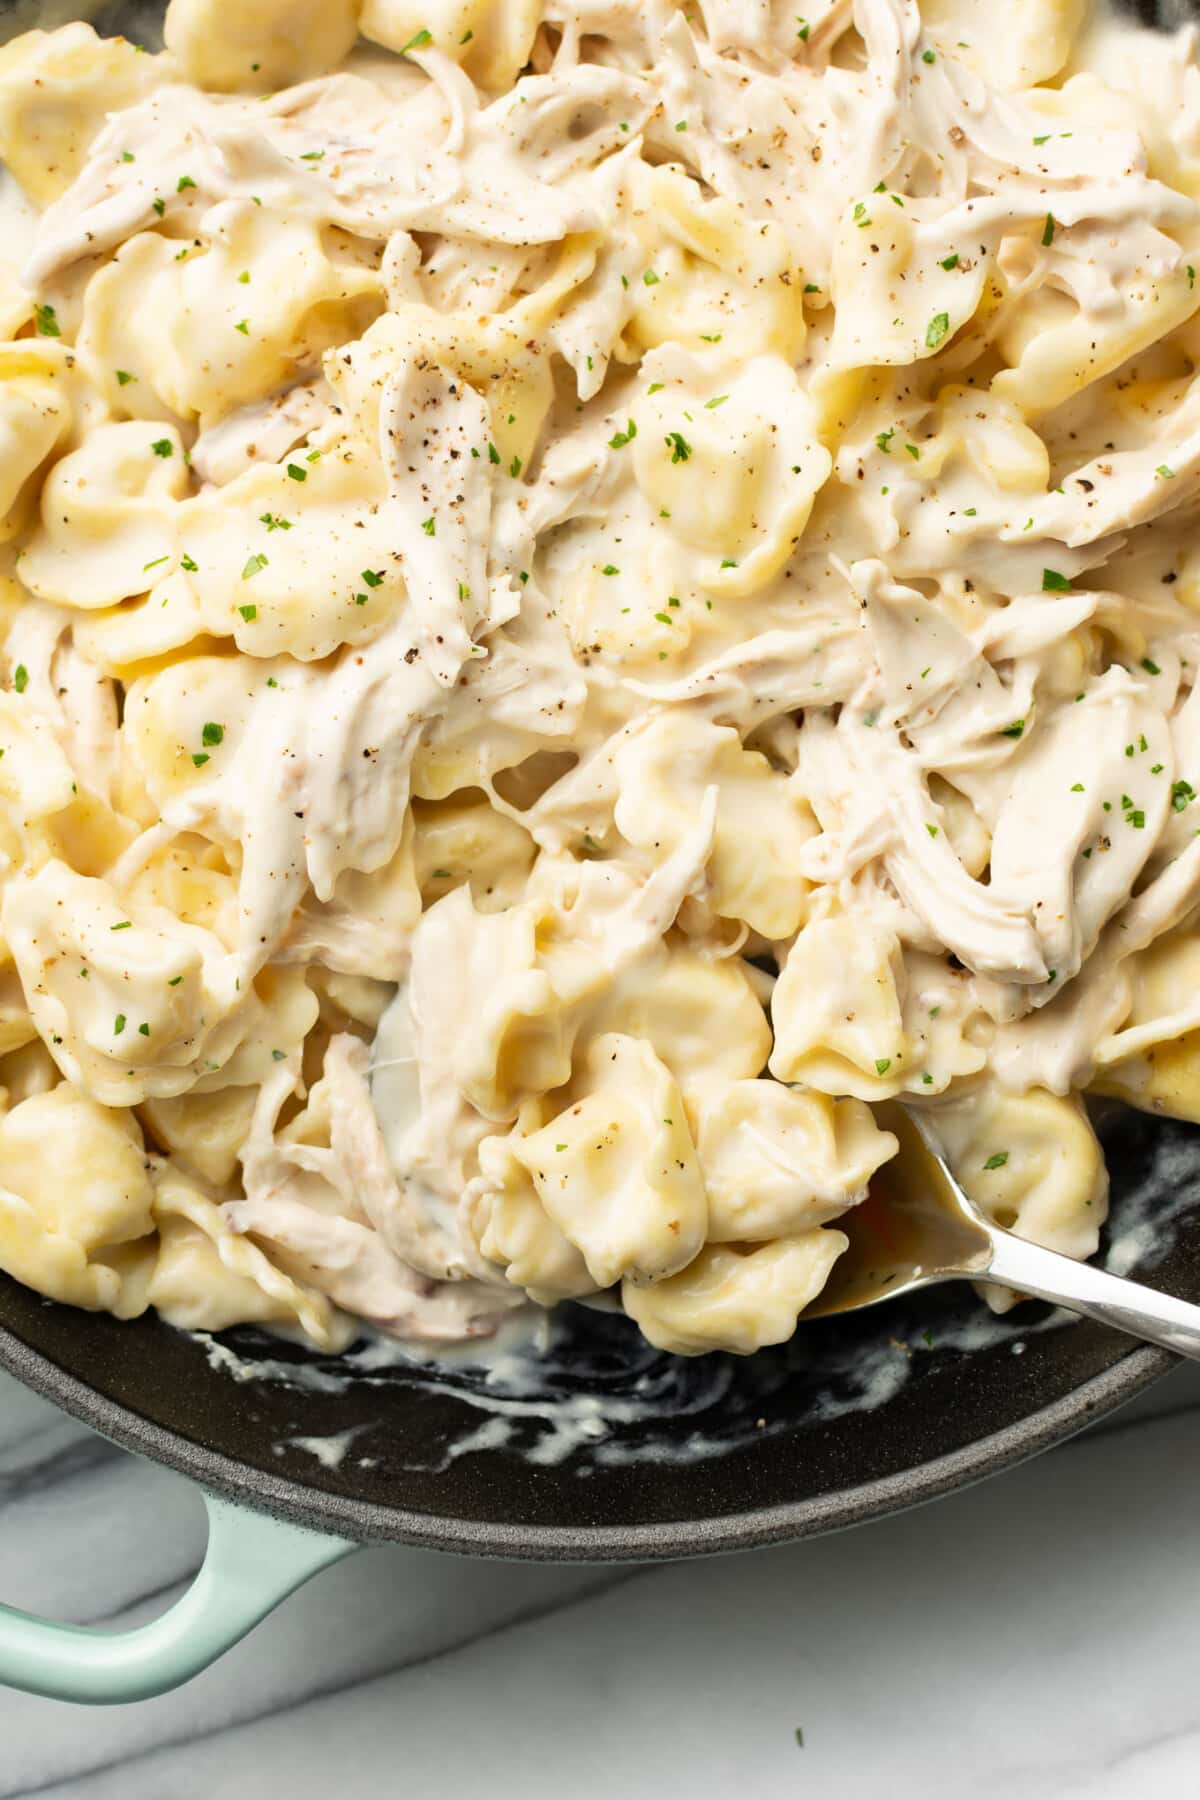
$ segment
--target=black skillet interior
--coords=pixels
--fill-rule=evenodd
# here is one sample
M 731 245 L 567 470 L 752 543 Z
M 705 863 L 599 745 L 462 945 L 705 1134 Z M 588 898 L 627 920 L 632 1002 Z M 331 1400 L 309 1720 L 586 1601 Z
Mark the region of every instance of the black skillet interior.
M 546 1357 L 515 1359 L 490 1378 L 465 1368 L 440 1375 L 417 1364 L 381 1366 L 370 1346 L 335 1364 L 241 1331 L 214 1342 L 187 1336 L 150 1317 L 129 1325 L 55 1306 L 0 1275 L 0 1363 L 113 1438 L 251 1504 L 354 1537 L 388 1537 L 503 1555 L 640 1556 L 732 1547 L 849 1524 L 976 1479 L 1060 1438 L 1164 1372 L 1171 1359 L 1086 1322 L 1057 1323 L 1045 1308 L 1026 1307 L 997 1325 L 966 1288 L 942 1289 L 852 1320 L 803 1327 L 791 1345 L 745 1360 L 719 1356 L 689 1362 L 649 1352 L 623 1319 L 564 1308 Z M 1116 1113 L 1105 1130 L 1114 1194 L 1113 1234 L 1143 1254 L 1122 1263 L 1168 1291 L 1200 1301 L 1200 1217 L 1188 1216 L 1200 1183 L 1200 1131 Z M 162 0 L 120 0 L 99 9 L 98 27 L 157 42 Z M 1170 26 L 1195 12 L 1194 0 L 1123 0 L 1122 10 Z
M 648 1350 L 624 1319 L 565 1308 L 548 1354 L 507 1357 L 493 1374 L 384 1361 L 367 1345 L 339 1364 L 241 1330 L 214 1340 L 188 1336 L 149 1318 L 126 1324 L 55 1305 L 0 1279 L 0 1362 L 114 1438 L 251 1503 L 351 1537 L 390 1537 L 499 1555 L 582 1557 L 678 1554 L 754 1543 L 849 1524 L 979 1478 L 1065 1435 L 1164 1372 L 1171 1359 L 1085 1321 L 1057 1321 L 1045 1307 L 1025 1306 L 997 1323 L 962 1283 L 842 1321 L 802 1326 L 792 1344 L 749 1358 L 676 1359 Z M 1200 1130 L 1116 1111 L 1102 1125 L 1116 1196 L 1109 1240 L 1148 1251 L 1131 1265 L 1163 1289 L 1200 1301 L 1200 1217 L 1191 1208 L 1200 1180 Z

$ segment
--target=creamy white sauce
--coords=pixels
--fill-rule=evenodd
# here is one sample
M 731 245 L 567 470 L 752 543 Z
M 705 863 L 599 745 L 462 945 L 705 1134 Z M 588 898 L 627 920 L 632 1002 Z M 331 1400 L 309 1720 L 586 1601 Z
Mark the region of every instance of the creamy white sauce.
M 558 9 L 552 34 L 515 12 L 493 44 L 432 21 L 394 43 L 392 7 L 281 10 L 171 0 L 161 57 L 72 28 L 16 46 L 0 72 L 2 149 L 39 205 L 0 188 L 11 344 L 0 344 L 4 568 L 15 602 L 3 621 L 0 921 L 13 961 L 4 989 L 3 1154 L 16 1205 L 43 1218 L 52 1158 L 23 1153 L 37 1117 L 69 1109 L 92 1165 L 141 1168 L 99 1246 L 85 1216 L 21 1236 L 14 1272 L 62 1299 L 195 1322 L 252 1319 L 339 1350 L 363 1323 L 413 1355 L 534 1329 L 534 1308 L 603 1296 L 665 1351 L 749 1350 L 786 1341 L 844 1245 L 839 1229 L 897 1146 L 870 1109 L 892 1098 L 937 1110 L 967 1186 L 1029 1236 L 1082 1256 L 1098 1245 L 1107 1181 L 1080 1095 L 1093 1084 L 1150 1108 L 1200 1116 L 1200 1005 L 1200 629 L 1193 541 L 1200 494 L 1200 69 L 1194 30 L 1162 41 L 1105 17 L 1080 34 L 1062 9 L 857 0 L 802 21 L 749 3 Z M 643 1399 L 562 1395 L 556 1424 L 530 1399 L 524 1351 L 467 1389 L 548 1462 L 630 1426 Z M 902 1373 L 882 1350 L 850 1385 L 856 1406 L 878 1405 Z M 1120 1268 L 1149 1248 L 1149 1211 L 1108 1253 Z

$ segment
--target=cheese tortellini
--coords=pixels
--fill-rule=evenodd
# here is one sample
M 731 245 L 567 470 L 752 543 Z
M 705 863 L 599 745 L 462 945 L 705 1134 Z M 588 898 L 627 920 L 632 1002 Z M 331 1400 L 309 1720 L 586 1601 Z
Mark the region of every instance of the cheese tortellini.
M 0 1268 L 57 1301 L 207 1330 L 258 1323 L 336 1350 L 366 1327 L 429 1345 L 487 1336 L 525 1305 L 618 1304 L 657 1348 L 744 1353 L 789 1338 L 855 1232 L 855 1210 L 899 1149 L 879 1104 L 923 1107 L 970 1195 L 1001 1226 L 1080 1258 L 1097 1248 L 1107 1177 L 1082 1096 L 1090 1086 L 1149 1109 L 1200 1119 L 1200 597 L 1191 524 L 1200 487 L 1200 76 L 1191 37 L 1168 50 L 1070 0 L 856 0 L 805 21 L 759 5 L 540 6 L 539 0 L 170 0 L 160 54 L 78 25 L 20 36 L 0 53 L 0 138 L 9 233 L 0 282 Z

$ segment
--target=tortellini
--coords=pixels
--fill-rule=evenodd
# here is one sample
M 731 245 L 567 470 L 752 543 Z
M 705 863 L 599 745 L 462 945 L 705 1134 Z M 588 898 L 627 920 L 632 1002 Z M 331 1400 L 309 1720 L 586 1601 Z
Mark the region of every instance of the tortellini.
M 337 1351 L 364 1327 L 428 1345 L 488 1336 L 525 1304 L 617 1306 L 666 1353 L 750 1352 L 791 1335 L 855 1233 L 887 1206 L 903 1106 L 924 1109 L 969 1194 L 998 1224 L 1078 1257 L 1096 1250 L 1107 1181 L 1083 1091 L 1200 1119 L 1200 713 L 1192 520 L 1200 468 L 1200 67 L 1192 39 L 1152 47 L 1074 1 L 876 0 L 802 20 L 762 6 L 680 10 L 516 0 L 170 0 L 159 56 L 76 23 L 0 50 L 0 149 L 11 172 L 0 320 L 0 1267 L 55 1299 L 205 1331 L 256 1323 Z
M 706 788 L 715 785 L 719 794 L 716 831 L 709 866 L 709 901 L 716 914 L 744 921 L 750 928 L 775 941 L 792 937 L 804 918 L 809 885 L 796 867 L 800 850 L 817 831 L 815 819 L 796 781 L 771 770 L 764 755 L 744 750 L 737 732 L 684 716 L 663 714 L 619 751 L 617 765 L 621 793 L 613 814 L 618 828 L 630 842 L 642 850 L 675 850 L 691 826 Z
M 51 345 L 20 342 L 0 346 L 0 540 L 9 541 L 25 523 L 26 501 L 40 471 L 70 433 L 74 420 L 65 357 Z
M 1101 1149 L 1081 1103 L 1040 1090 L 1008 1095 L 985 1089 L 939 1108 L 932 1122 L 957 1178 L 975 1205 L 997 1224 L 1048 1247 L 1081 1258 L 1094 1253 L 1107 1210 L 1108 1182 Z M 1004 1290 L 988 1289 L 989 1302 L 999 1311 L 1013 1302 Z
M 128 1316 L 144 1309 L 136 1293 L 130 1305 L 123 1277 L 127 1261 L 154 1231 L 153 1192 L 137 1127 L 129 1114 L 106 1109 L 65 1081 L 50 1091 L 29 1096 L 0 1118 L 0 1154 L 3 1170 L 0 1199 L 0 1266 L 61 1302 Z
M 47 205 L 68 188 L 81 169 L 89 146 L 110 113 L 135 104 L 163 79 L 162 63 L 123 39 L 100 39 L 90 25 L 79 21 L 53 32 L 31 31 L 0 48 L 0 157 L 38 205 Z
M 261 0 L 232 14 L 217 0 L 169 0 L 164 27 L 165 41 L 189 80 L 214 91 L 266 90 L 322 75 L 336 67 L 351 49 L 357 34 L 359 0 Z
M 624 1306 L 651 1344 L 677 1354 L 695 1355 L 721 1349 L 744 1355 L 792 1337 L 801 1311 L 823 1289 L 831 1268 L 848 1241 L 842 1233 L 827 1228 L 757 1246 L 712 1245 L 679 1274 L 648 1288 L 626 1282 L 621 1293 Z
M 579 1081 L 570 1090 L 566 1107 L 537 1132 L 513 1142 L 513 1154 L 529 1171 L 546 1212 L 582 1254 L 597 1288 L 605 1288 L 620 1280 L 652 1282 L 673 1274 L 692 1260 L 707 1237 L 707 1196 L 676 1081 L 644 1041 L 606 1032 L 591 1041 Z
M 527 61 L 542 10 L 537 0 L 434 0 L 432 5 L 419 4 L 417 0 L 363 0 L 361 23 L 363 36 L 392 50 L 401 52 L 416 41 L 425 42 L 464 66 L 474 82 L 487 90 L 507 89 Z
M 368 259 L 311 220 L 281 218 L 250 202 L 227 203 L 206 216 L 203 236 L 182 241 L 149 232 L 131 238 L 87 286 L 79 348 L 111 407 L 143 417 L 217 422 L 238 407 L 264 398 L 291 380 L 297 367 L 315 366 L 324 350 L 364 331 L 382 303 L 380 278 Z M 211 337 L 212 351 L 200 359 L 194 353 L 196 333 Z

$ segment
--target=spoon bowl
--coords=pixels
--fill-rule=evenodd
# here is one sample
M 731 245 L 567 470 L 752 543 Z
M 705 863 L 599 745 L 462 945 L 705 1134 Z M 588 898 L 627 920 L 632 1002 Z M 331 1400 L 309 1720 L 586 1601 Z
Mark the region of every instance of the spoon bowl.
M 850 1243 L 835 1265 L 824 1289 L 801 1314 L 807 1320 L 855 1312 L 938 1282 L 959 1279 L 991 1282 L 1015 1288 L 1021 1295 L 1045 1300 L 1200 1361 L 1200 1307 L 1027 1241 L 991 1222 L 973 1204 L 953 1174 L 941 1150 L 931 1121 L 893 1102 L 879 1110 L 879 1121 L 900 1139 L 901 1153 L 874 1176 L 866 1199 L 837 1221 Z

